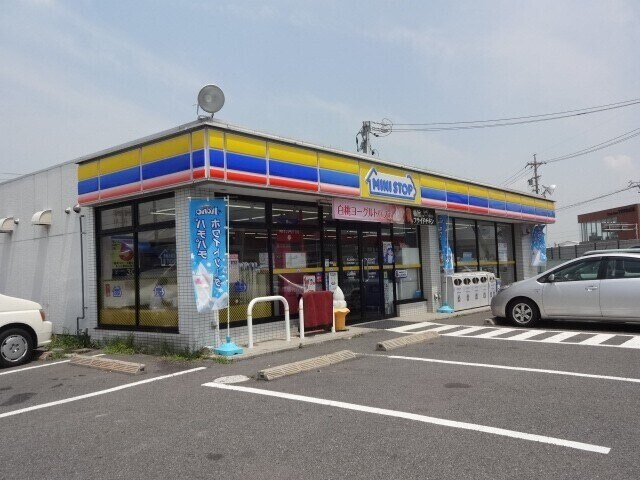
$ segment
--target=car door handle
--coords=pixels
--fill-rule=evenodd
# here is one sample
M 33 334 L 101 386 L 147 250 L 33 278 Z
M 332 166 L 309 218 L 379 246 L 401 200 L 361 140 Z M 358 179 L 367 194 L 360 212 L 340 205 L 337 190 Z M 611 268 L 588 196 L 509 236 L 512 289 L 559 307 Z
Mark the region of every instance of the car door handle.
M 585 288 L 588 291 L 593 291 L 598 289 L 598 287 L 596 286 L 589 286 Z

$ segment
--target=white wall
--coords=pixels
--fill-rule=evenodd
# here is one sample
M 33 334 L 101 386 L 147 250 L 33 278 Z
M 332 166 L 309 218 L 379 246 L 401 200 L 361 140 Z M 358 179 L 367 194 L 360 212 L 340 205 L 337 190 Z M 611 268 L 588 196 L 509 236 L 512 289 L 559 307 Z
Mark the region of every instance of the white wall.
M 82 314 L 81 299 L 79 215 L 72 210 L 69 214 L 65 213 L 65 208 L 74 206 L 77 201 L 77 165 L 65 164 L 0 184 L 0 218 L 12 216 L 20 220 L 12 233 L 0 233 L 0 293 L 29 299 L 40 303 L 46 311 L 47 317 L 54 325 L 54 332 L 61 333 L 66 330 L 72 333 L 76 332 L 76 318 Z M 35 212 L 47 209 L 52 209 L 52 226 L 31 225 L 31 218 Z

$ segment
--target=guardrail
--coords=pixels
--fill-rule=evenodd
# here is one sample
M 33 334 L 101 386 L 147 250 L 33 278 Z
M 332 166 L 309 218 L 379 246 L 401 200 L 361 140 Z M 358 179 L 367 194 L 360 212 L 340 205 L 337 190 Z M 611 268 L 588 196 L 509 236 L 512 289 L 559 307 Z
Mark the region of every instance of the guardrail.
M 247 307 L 247 322 L 249 342 L 248 347 L 249 349 L 253 348 L 253 335 L 252 312 L 253 306 L 257 303 L 261 302 L 282 301 L 284 305 L 286 338 L 287 343 L 291 341 L 289 310 L 288 301 L 282 296 L 266 296 L 264 297 L 258 297 L 251 300 Z

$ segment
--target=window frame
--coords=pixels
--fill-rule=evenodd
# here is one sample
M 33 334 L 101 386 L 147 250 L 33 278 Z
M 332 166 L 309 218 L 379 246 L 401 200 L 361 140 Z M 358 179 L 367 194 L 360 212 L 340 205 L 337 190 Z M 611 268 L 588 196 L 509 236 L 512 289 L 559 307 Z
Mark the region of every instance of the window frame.
M 175 327 L 140 326 L 140 276 L 138 234 L 142 232 L 167 228 L 176 229 L 176 219 L 153 223 L 139 224 L 139 217 L 138 204 L 169 198 L 173 198 L 175 203 L 175 194 L 171 193 L 148 197 L 143 197 L 97 207 L 95 211 L 95 225 L 96 265 L 97 312 L 97 329 L 106 330 L 139 331 L 144 332 L 179 333 L 179 324 Z M 125 233 L 133 234 L 134 262 L 135 319 L 135 325 L 116 325 L 102 324 L 100 315 L 103 305 L 103 300 L 101 288 L 102 266 L 102 256 L 101 239 L 105 237 Z M 132 225 L 128 227 L 122 227 L 110 229 L 102 229 L 101 218 L 101 211 L 127 206 L 132 209 Z M 177 237 L 176 239 L 176 250 L 177 248 Z

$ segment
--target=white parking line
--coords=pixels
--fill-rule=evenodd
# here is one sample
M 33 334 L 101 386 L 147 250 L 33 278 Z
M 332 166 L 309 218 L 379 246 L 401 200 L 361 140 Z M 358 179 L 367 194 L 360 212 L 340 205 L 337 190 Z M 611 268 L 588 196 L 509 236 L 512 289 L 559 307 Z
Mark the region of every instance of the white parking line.
M 454 337 L 461 336 L 475 332 L 486 329 L 487 328 L 483 326 L 481 327 L 474 326 L 476 327 L 471 327 L 461 330 L 446 334 L 448 336 L 452 336 Z
M 534 336 L 542 334 L 547 332 L 543 330 L 530 330 L 524 332 L 520 334 L 515 335 L 511 337 L 505 338 L 505 340 L 522 340 L 527 339 Z
M 456 421 L 422 415 L 405 412 L 318 398 L 241 386 L 233 385 L 228 385 L 210 382 L 202 386 L 286 399 L 355 411 L 364 412 L 443 426 L 486 433 L 518 439 L 560 446 L 597 453 L 606 454 L 610 453 L 610 448 L 591 444 L 573 441 L 552 437 L 470 423 Z
M 562 332 L 547 338 L 540 340 L 541 342 L 546 343 L 560 343 L 565 340 L 576 336 L 580 334 L 582 332 Z
M 448 330 L 454 329 L 460 327 L 460 325 L 444 325 L 438 327 L 427 330 L 425 331 L 434 332 L 442 332 Z M 417 333 L 424 333 L 424 331 L 420 331 L 422 332 L 414 332 Z
M 389 331 L 398 332 L 396 333 L 401 333 L 429 326 L 436 325 L 438 325 L 437 324 L 430 322 L 426 321 L 426 322 L 417 323 L 417 324 L 413 323 L 406 325 L 389 329 Z
M 155 377 L 102 390 L 86 394 L 68 398 L 56 401 L 24 408 L 3 413 L 0 413 L 0 419 L 54 406 L 94 397 L 145 384 L 178 376 L 206 369 L 208 367 L 198 367 L 195 368 L 166 375 Z
M 610 339 L 616 336 L 615 334 L 598 334 L 591 337 L 589 338 L 580 342 L 578 342 L 578 344 L 583 345 L 598 345 L 605 341 Z
M 48 363 L 40 365 L 25 367 L 25 368 L 10 370 L 11 371 L 0 372 L 0 376 L 5 375 L 22 372 L 28 370 L 46 367 L 70 362 L 71 358 L 67 360 L 64 360 L 56 362 Z M 95 354 L 94 357 L 103 356 L 107 354 Z
M 625 342 L 619 345 L 619 347 L 626 348 L 640 348 L 640 336 L 636 336 Z
M 519 371 L 560 375 L 606 380 L 620 381 L 634 383 L 640 383 L 640 379 L 636 378 L 622 377 L 582 373 L 556 370 L 509 366 L 494 364 L 489 364 L 465 362 L 445 360 L 427 358 L 371 354 L 366 356 L 384 357 L 384 358 L 435 363 L 467 366 L 488 368 Z
M 475 336 L 475 338 L 491 338 L 504 334 L 511 332 L 516 331 L 516 329 L 510 328 L 498 328 L 491 331 L 481 334 Z

